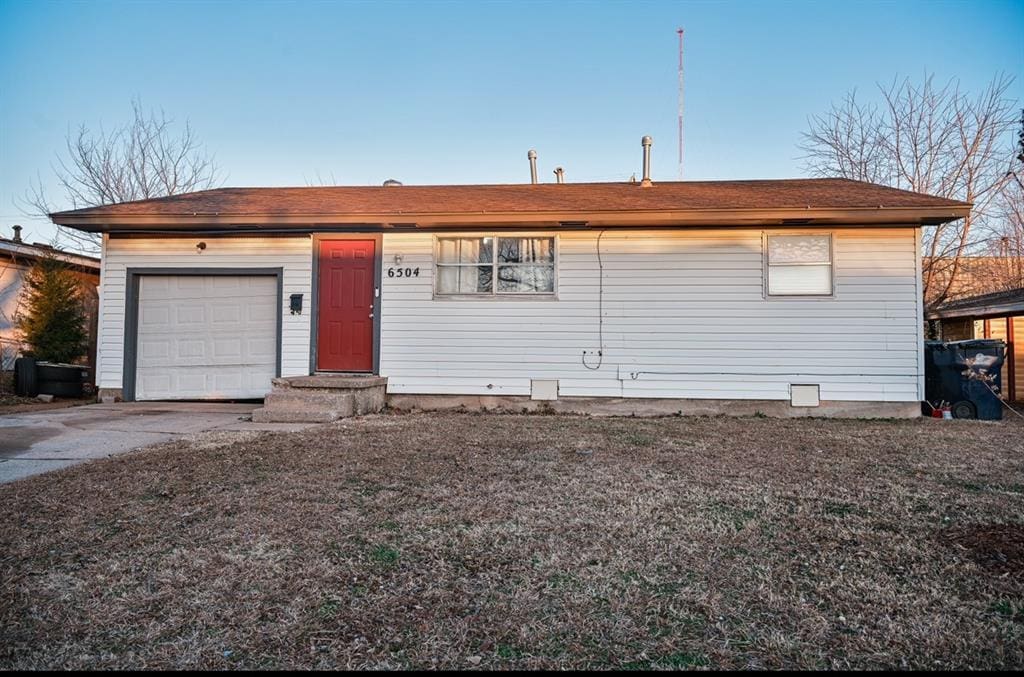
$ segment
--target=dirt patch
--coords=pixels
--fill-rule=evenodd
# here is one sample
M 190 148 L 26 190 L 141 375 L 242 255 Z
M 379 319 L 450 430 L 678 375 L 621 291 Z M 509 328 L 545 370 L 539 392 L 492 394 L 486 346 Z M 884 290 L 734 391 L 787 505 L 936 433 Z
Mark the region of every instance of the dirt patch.
M 973 526 L 956 529 L 945 535 L 945 540 L 955 546 L 963 549 L 973 559 L 983 566 L 998 572 L 1004 572 L 1019 575 L 1024 572 L 1024 524 L 997 524 L 995 525 Z
M 197 437 L 0 486 L 0 642 L 0 668 L 224 668 L 781 669 L 1024 669 L 1024 576 L 990 564 L 992 556 L 1014 562 L 1012 526 L 1024 525 L 1024 426 L 1018 422 L 781 420 L 749 418 L 592 419 L 570 416 L 437 414 L 366 417 L 296 433 Z
M 12 395 L 2 395 L 0 399 L 0 415 L 14 414 L 65 408 L 95 403 L 93 399 L 86 398 L 80 399 L 57 399 L 48 403 L 37 399 Z
M 5 426 L 0 428 L 0 458 L 10 458 L 29 450 L 34 443 L 54 437 L 60 433 L 59 428 L 49 428 L 38 426 Z

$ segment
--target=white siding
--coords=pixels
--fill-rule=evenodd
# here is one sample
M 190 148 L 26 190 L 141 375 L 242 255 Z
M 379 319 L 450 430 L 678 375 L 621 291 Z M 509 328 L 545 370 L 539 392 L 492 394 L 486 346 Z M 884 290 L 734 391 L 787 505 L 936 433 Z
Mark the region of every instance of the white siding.
M 834 229 L 835 298 L 763 298 L 762 229 L 606 231 L 600 242 L 604 267 L 604 358 L 599 370 L 586 369 L 581 353 L 599 349 L 597 231 L 560 232 L 557 299 L 433 299 L 433 235 L 426 233 L 384 233 L 383 268 L 393 267 L 395 253 L 403 256 L 402 267 L 420 267 L 419 278 L 382 278 L 380 367 L 391 393 L 529 395 L 531 379 L 558 379 L 560 396 L 668 397 L 787 400 L 791 383 L 820 384 L 822 400 L 911 401 L 919 400 L 921 310 L 918 275 L 917 228 Z M 309 374 L 312 262 L 312 240 L 307 236 L 285 238 L 257 237 L 206 238 L 207 250 L 196 254 L 197 238 L 105 239 L 101 293 L 98 383 L 103 388 L 122 388 L 126 268 L 284 268 L 282 375 Z M 291 293 L 304 293 L 304 314 L 291 316 L 286 305 Z
M 284 377 L 309 374 L 312 260 L 312 245 L 310 236 L 295 237 L 169 238 L 104 238 L 100 300 L 97 385 L 101 388 L 121 388 L 123 375 L 126 290 L 126 268 L 283 268 L 281 372 Z M 288 309 L 288 299 L 292 293 L 303 293 L 304 309 L 302 315 L 291 315 Z M 201 254 L 197 253 L 196 244 L 202 238 L 208 246 Z
M 790 383 L 820 384 L 822 400 L 919 401 L 921 308 L 919 294 L 917 228 L 834 229 L 834 298 L 764 298 L 762 229 L 606 231 L 601 240 L 604 275 L 603 334 L 604 359 L 600 369 L 590 370 L 582 363 L 583 352 L 599 348 L 597 231 L 563 232 L 559 235 L 558 299 L 433 299 L 432 234 L 387 232 L 383 237 L 384 270 L 401 254 L 403 267 L 420 267 L 419 278 L 383 278 L 381 368 L 391 393 L 530 395 L 530 379 L 558 379 L 561 396 L 667 397 L 788 400 Z

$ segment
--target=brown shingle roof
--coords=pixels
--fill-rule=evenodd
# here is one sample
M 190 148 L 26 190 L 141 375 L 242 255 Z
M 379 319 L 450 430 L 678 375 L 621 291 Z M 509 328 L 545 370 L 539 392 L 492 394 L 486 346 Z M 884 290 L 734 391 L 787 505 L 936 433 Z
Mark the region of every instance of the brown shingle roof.
M 35 261 L 45 257 L 52 257 L 76 267 L 92 272 L 98 273 L 100 266 L 100 259 L 82 254 L 61 250 L 49 245 L 37 243 L 20 242 L 0 237 L 0 261 L 11 258 L 31 261 Z
M 415 213 L 569 211 L 794 208 L 909 207 L 959 206 L 964 203 L 876 185 L 840 179 L 798 179 L 786 180 L 664 182 L 642 189 L 638 184 L 620 183 L 401 186 L 363 187 L 225 188 L 61 213 L 66 214 L 96 213 L 130 215 L 214 213 L 245 215 L 287 214 L 384 213 L 396 214 Z
M 958 299 L 937 306 L 926 313 L 926 319 L 968 317 L 985 317 L 989 316 L 1019 314 L 1024 313 L 1024 288 L 1018 288 Z
M 134 218 L 157 219 L 193 218 L 200 222 L 211 217 L 236 219 L 307 218 L 312 222 L 325 222 L 325 217 L 344 217 L 350 222 L 365 215 L 368 222 L 413 222 L 423 216 L 502 214 L 530 216 L 536 214 L 556 215 L 589 214 L 774 210 L 918 209 L 947 212 L 968 208 L 965 203 L 846 179 L 796 179 L 780 180 L 660 182 L 646 188 L 634 183 L 610 183 L 479 185 L 253 188 L 224 188 L 161 198 L 51 214 L 54 222 L 75 225 L 106 219 L 125 224 Z

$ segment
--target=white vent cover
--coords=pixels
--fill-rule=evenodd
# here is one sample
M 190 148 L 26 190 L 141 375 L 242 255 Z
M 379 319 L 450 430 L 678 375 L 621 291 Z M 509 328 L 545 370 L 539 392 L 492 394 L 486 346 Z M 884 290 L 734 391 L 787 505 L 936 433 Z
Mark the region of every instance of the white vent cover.
M 791 395 L 791 406 L 796 407 L 816 407 L 820 405 L 819 389 L 819 385 L 797 384 L 790 385 Z
M 531 380 L 531 400 L 558 400 L 558 380 Z

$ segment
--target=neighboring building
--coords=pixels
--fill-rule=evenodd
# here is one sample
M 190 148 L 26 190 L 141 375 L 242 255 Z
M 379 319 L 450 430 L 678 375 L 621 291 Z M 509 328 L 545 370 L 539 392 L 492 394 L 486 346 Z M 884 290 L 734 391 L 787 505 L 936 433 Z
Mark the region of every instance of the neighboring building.
M 87 364 L 94 367 L 95 361 L 97 326 L 98 294 L 97 288 L 100 280 L 100 259 L 66 252 L 38 243 L 31 244 L 23 242 L 20 235 L 21 227 L 15 225 L 13 239 L 0 238 L 0 369 L 9 370 L 13 368 L 13 362 L 23 348 L 16 322 L 22 299 L 23 280 L 26 273 L 42 257 L 53 257 L 63 262 L 79 274 L 86 292 L 87 312 L 89 327 L 90 346 Z
M 990 293 L 1024 287 L 1024 258 L 1017 256 L 966 256 L 961 258 L 956 278 L 944 302 Z M 937 261 L 934 268 L 930 294 L 926 301 L 926 308 L 934 304 L 934 299 L 945 290 L 953 265 L 952 259 Z M 926 256 L 923 261 L 925 271 L 929 266 L 929 260 Z
M 1007 355 L 1002 374 L 1003 393 L 1009 400 L 1024 400 L 1024 287 L 966 298 L 940 305 L 926 314 L 926 319 L 939 322 L 941 339 L 951 341 L 979 338 L 1001 339 L 1007 343 Z
M 636 183 L 274 188 L 228 188 L 51 215 L 56 223 L 104 235 L 98 382 L 101 392 L 131 400 L 261 398 L 270 390 L 272 377 L 338 372 L 384 375 L 390 403 L 400 406 L 529 405 L 531 398 L 620 410 L 788 412 L 791 405 L 821 407 L 800 412 L 844 415 L 917 415 L 923 394 L 921 228 L 966 216 L 969 204 L 842 179 L 649 183 Z

